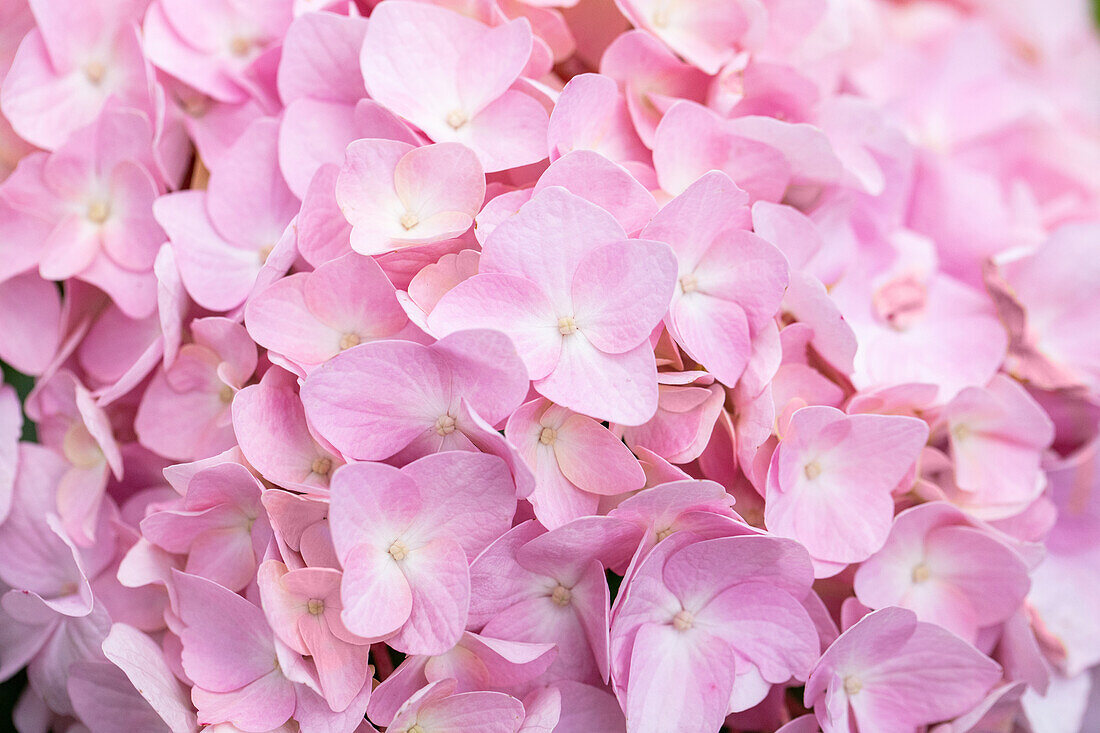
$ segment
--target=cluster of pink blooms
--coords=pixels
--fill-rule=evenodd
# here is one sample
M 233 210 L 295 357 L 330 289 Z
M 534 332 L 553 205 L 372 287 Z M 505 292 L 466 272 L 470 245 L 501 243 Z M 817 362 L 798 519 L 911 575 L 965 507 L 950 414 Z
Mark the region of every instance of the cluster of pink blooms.
M 27 398 L 0 391 L 0 679 L 27 670 L 14 721 L 21 733 L 366 733 L 659 733 L 780 730 L 784 733 L 1064 733 L 1100 730 L 1100 54 L 1087 0 L 0 0 L 0 360 L 36 380 Z

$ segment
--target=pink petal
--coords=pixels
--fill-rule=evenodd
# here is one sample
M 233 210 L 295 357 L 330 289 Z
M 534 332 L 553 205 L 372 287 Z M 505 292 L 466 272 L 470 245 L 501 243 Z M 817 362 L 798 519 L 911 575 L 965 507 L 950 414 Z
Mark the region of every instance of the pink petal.
M 558 187 L 551 187 L 542 191 L 522 207 L 519 212 L 496 227 L 484 244 L 480 266 L 481 273 L 505 273 L 523 277 L 539 285 L 555 308 L 564 315 L 571 304 L 569 300 L 576 271 L 585 255 L 603 245 L 618 242 L 626 238 L 624 230 L 611 215 L 597 206 Z
M 558 315 L 538 285 L 525 278 L 501 273 L 474 276 L 459 283 L 441 298 L 428 317 L 428 325 L 434 333 L 444 337 L 457 331 L 475 328 L 489 328 L 507 333 L 523 360 L 531 379 L 539 379 L 550 373 L 558 362 L 562 341 L 558 325 Z
M 546 377 L 534 383 L 536 391 L 551 400 L 574 411 L 604 420 L 626 425 L 639 425 L 650 419 L 657 410 L 656 363 L 648 341 L 627 352 L 614 355 L 605 354 L 589 342 L 582 331 L 578 331 L 563 341 L 561 357 L 553 372 Z
M 625 353 L 645 340 L 667 311 L 672 295 L 676 273 L 676 260 L 669 247 L 662 243 L 639 240 L 631 240 L 626 244 L 606 245 L 591 252 L 578 264 L 572 287 L 574 314 L 578 328 L 596 348 L 607 354 Z
M 340 619 L 349 631 L 368 640 L 388 639 L 407 622 L 413 609 L 413 594 L 405 575 L 389 553 L 366 545 L 356 545 L 342 555 L 342 563 L 344 571 L 341 588 L 341 602 L 344 606 Z
M 196 727 L 196 717 L 185 689 L 173 674 L 165 661 L 160 647 L 147 636 L 130 626 L 115 623 L 102 645 L 105 656 L 121 670 L 140 694 L 152 707 L 171 731 L 192 730 Z
M 440 654 L 454 646 L 463 632 L 468 612 L 470 593 L 469 567 L 465 552 L 460 545 L 448 538 L 440 538 L 415 549 L 398 565 L 407 579 L 412 592 L 411 609 L 408 620 L 395 637 L 387 641 L 391 646 L 408 654 Z
M 562 473 L 574 484 L 586 491 L 597 494 L 612 495 L 641 488 L 645 482 L 644 472 L 628 448 L 606 428 L 593 420 L 580 415 L 570 416 L 557 430 L 553 450 Z
M 549 186 L 559 186 L 598 205 L 613 214 L 624 230 L 630 233 L 639 231 L 657 211 L 657 204 L 652 194 L 625 169 L 595 152 L 587 150 L 577 150 L 557 159 L 540 177 L 534 188 L 534 194 Z
M 276 668 L 274 638 L 260 609 L 239 596 L 209 580 L 174 571 L 172 580 L 176 587 L 179 616 L 185 628 L 180 635 L 183 645 L 182 662 L 188 676 L 204 689 L 214 692 L 231 692 L 269 675 Z
M 728 645 L 703 630 L 693 630 L 688 634 L 683 634 L 671 625 L 646 624 L 637 632 L 631 656 L 628 692 L 625 707 L 631 733 L 660 733 L 673 730 L 716 730 L 722 726 L 733 685 L 734 658 Z

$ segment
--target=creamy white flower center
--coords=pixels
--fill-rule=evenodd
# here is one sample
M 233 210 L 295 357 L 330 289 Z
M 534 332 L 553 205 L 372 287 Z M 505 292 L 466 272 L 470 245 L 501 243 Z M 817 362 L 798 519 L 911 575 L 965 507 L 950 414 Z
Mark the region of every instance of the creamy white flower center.
M 679 283 L 684 294 L 687 294 L 695 291 L 698 286 L 698 278 L 693 274 L 689 273 L 679 277 Z
M 245 57 L 252 49 L 253 43 L 250 39 L 240 36 L 235 36 L 230 42 L 229 48 L 231 53 L 237 57 Z
M 62 441 L 62 452 L 66 459 L 75 467 L 81 469 L 88 469 L 101 465 L 105 458 L 103 453 L 98 444 L 82 422 L 73 422 L 64 435 Z
M 447 124 L 453 129 L 457 130 L 465 125 L 468 121 L 467 115 L 462 110 L 454 109 L 447 114 L 445 119 Z
M 694 619 L 693 614 L 686 610 L 681 610 L 672 618 L 672 624 L 675 629 L 682 632 L 691 629 L 694 624 Z
M 360 336 L 356 333 L 350 333 L 350 332 L 342 335 L 339 345 L 341 351 L 351 348 L 360 344 L 361 340 Z
M 321 615 L 324 611 L 325 605 L 323 600 L 315 598 L 311 598 L 307 603 L 307 609 L 310 614 L 316 616 Z
M 90 203 L 87 209 L 86 216 L 88 220 L 96 224 L 102 224 L 109 218 L 111 211 L 110 203 L 103 200 L 95 200 Z
M 435 430 L 439 436 L 445 436 L 453 433 L 456 429 L 456 422 L 454 417 L 448 414 L 444 414 L 439 417 L 435 424 Z
M 570 589 L 559 583 L 553 590 L 551 594 L 551 598 L 554 603 L 560 607 L 564 607 L 570 604 L 572 596 Z
M 406 212 L 400 216 L 400 225 L 406 230 L 411 230 L 419 224 L 419 219 L 417 215 L 411 212 Z
M 846 694 L 850 696 L 859 693 L 862 689 L 863 685 L 860 679 L 853 675 L 845 676 L 843 684 Z
M 327 476 L 331 470 L 332 466 L 332 462 L 330 458 L 326 457 L 318 457 L 311 463 L 311 472 L 323 476 Z
M 574 317 L 570 315 L 571 316 L 563 316 L 558 319 L 558 329 L 560 334 L 565 335 L 569 335 L 575 333 L 577 330 L 577 326 Z
M 815 461 L 812 461 L 804 466 L 804 474 L 808 480 L 812 481 L 819 477 L 822 471 L 820 464 Z
M 402 561 L 408 556 L 409 551 L 406 545 L 400 540 L 395 540 L 388 549 L 388 552 L 395 561 Z
M 101 83 L 106 72 L 105 66 L 100 61 L 91 61 L 84 65 L 83 70 L 86 78 L 91 84 L 96 85 Z
M 539 442 L 544 445 L 550 445 L 554 443 L 556 439 L 556 432 L 553 428 L 547 427 L 543 427 L 540 432 L 539 438 Z
M 911 575 L 913 583 L 922 583 L 927 580 L 931 574 L 929 569 L 926 564 L 922 562 L 917 565 L 912 569 Z

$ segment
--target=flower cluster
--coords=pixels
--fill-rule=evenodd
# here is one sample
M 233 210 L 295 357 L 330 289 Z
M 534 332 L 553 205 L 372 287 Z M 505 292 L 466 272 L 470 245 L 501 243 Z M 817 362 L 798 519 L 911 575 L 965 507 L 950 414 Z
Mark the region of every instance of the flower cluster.
M 657 733 L 780 730 L 784 733 L 1066 733 L 1100 727 L 1100 492 L 1100 45 L 1083 0 L 0 0 L 0 360 L 35 380 L 28 396 L 0 387 L 0 679 L 25 669 L 28 682 L 13 716 L 21 733 L 299 733 Z

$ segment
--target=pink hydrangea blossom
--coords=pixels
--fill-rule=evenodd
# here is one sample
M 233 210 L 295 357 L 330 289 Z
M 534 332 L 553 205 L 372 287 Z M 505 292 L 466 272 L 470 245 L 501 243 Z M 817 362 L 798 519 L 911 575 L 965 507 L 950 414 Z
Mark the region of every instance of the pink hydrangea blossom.
M 1085 0 L 0 0 L 0 682 L 19 699 L 0 713 L 21 733 L 972 733 L 1094 733 L 1100 720 L 1100 406 L 1100 31 Z

